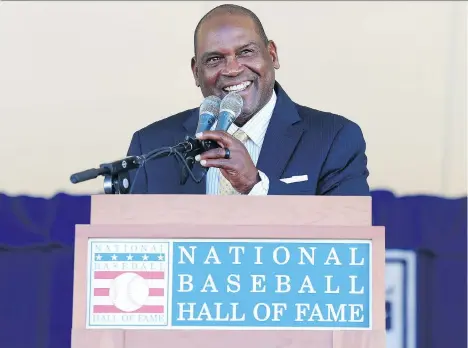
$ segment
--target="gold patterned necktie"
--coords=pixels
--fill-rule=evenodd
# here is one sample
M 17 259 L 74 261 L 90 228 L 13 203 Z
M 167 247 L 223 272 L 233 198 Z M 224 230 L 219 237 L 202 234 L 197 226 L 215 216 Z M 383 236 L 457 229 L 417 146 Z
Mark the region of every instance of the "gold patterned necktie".
M 230 183 L 223 175 L 220 171 L 219 176 L 219 185 L 218 194 L 221 195 L 236 195 L 241 194 L 235 190 Z M 248 136 L 243 130 L 239 128 L 232 136 L 244 143 L 248 140 Z

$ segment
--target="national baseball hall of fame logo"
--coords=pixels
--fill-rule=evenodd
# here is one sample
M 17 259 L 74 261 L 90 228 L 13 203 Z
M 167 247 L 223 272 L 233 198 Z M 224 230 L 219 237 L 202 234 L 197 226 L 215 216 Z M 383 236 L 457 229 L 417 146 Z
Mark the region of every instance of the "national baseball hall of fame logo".
M 88 245 L 89 254 L 87 307 L 87 328 L 158 329 L 178 329 L 269 330 L 273 329 L 300 330 L 348 329 L 355 330 L 372 330 L 371 304 L 372 300 L 372 246 L 370 240 L 317 240 L 183 239 L 90 239 Z
M 89 245 L 90 263 L 88 275 L 88 308 L 87 319 L 89 327 L 118 327 L 167 325 L 168 291 L 168 259 L 169 243 L 162 243 L 146 241 L 122 241 L 118 240 L 96 241 L 90 240 Z

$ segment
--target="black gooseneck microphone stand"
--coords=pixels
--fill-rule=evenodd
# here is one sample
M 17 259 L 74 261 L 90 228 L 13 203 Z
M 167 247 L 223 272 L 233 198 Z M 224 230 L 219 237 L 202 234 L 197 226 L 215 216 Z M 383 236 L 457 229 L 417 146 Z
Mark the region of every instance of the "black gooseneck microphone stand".
M 70 176 L 70 181 L 74 184 L 97 178 L 99 176 L 104 176 L 104 194 L 132 194 L 132 185 L 129 172 L 133 170 L 137 170 L 133 181 L 137 179 L 139 172 L 145 165 L 148 161 L 163 157 L 174 156 L 182 166 L 181 177 L 180 183 L 184 185 L 190 176 L 197 184 L 201 182 L 206 174 L 205 170 L 200 178 L 196 178 L 192 170 L 195 162 L 195 156 L 210 149 L 220 147 L 217 143 L 210 141 L 203 141 L 187 136 L 183 142 L 175 146 L 159 148 L 141 156 L 129 156 L 117 161 L 102 164 L 97 168 L 93 168 L 73 174 Z

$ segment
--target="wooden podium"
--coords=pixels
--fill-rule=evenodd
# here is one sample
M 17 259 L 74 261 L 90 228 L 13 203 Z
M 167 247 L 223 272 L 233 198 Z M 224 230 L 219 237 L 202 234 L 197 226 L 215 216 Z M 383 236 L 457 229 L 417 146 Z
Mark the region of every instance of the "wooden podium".
M 372 226 L 371 197 L 277 196 L 255 196 L 95 195 L 91 203 L 91 224 L 76 226 L 74 276 L 72 348 L 186 348 L 381 348 L 385 348 L 385 247 L 384 228 Z

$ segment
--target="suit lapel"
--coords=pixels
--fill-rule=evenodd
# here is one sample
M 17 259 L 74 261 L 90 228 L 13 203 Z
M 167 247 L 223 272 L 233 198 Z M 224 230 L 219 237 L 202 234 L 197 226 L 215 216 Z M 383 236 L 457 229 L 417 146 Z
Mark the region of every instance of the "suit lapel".
M 199 183 L 194 182 L 190 175 L 184 185 L 181 185 L 178 178 L 177 182 L 179 186 L 179 192 L 182 194 L 206 194 L 206 175 L 204 176 L 202 181 Z M 190 135 L 194 136 L 195 134 L 198 123 L 199 108 L 193 110 L 191 114 L 184 123 L 183 126 L 186 132 L 181 136 L 184 137 L 186 135 Z M 197 179 L 200 178 L 203 172 L 204 168 L 197 163 L 196 162 L 192 170 L 194 175 Z M 183 140 L 183 138 L 176 139 L 179 142 Z M 183 164 L 179 164 L 180 169 Z
M 280 178 L 304 131 L 302 120 L 298 113 L 295 105 L 277 82 L 275 88 L 277 95 L 277 100 L 265 137 L 258 162 L 257 167 L 269 177 L 273 179 L 278 179 Z

